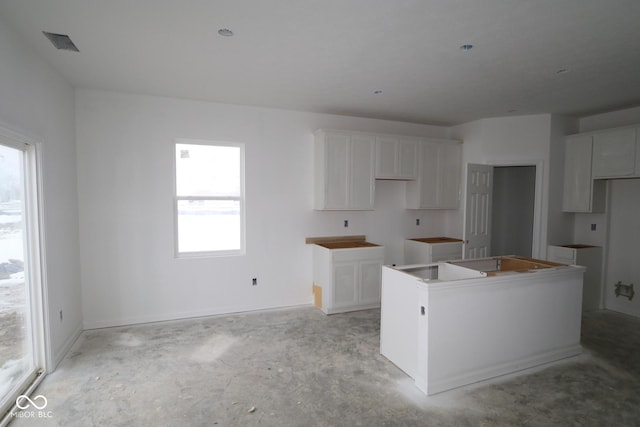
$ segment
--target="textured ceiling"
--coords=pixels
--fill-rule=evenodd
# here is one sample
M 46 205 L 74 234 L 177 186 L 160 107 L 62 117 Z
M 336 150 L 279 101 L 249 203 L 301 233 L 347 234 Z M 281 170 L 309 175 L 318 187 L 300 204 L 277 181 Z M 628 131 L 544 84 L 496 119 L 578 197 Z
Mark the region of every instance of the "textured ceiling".
M 275 0 L 107 0 L 0 0 L 0 19 L 15 30 L 76 87 L 91 88 L 232 103 L 432 124 L 455 124 L 487 117 L 543 113 L 557 113 L 581 116 L 640 105 L 640 0 Z M 81 51 L 77 53 L 56 50 L 41 31 L 68 34 Z M 224 38 L 216 32 L 229 27 L 236 35 Z M 475 45 L 471 51 L 460 50 L 462 44 Z

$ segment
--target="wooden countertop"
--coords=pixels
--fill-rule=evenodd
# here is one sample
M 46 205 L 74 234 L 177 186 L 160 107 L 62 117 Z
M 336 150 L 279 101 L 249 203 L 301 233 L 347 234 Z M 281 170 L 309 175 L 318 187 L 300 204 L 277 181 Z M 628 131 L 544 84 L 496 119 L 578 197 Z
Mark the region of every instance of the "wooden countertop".
M 446 237 L 430 237 L 428 238 L 412 238 L 407 240 L 409 240 L 432 244 L 443 243 L 449 243 L 464 242 L 460 239 L 458 239 Z

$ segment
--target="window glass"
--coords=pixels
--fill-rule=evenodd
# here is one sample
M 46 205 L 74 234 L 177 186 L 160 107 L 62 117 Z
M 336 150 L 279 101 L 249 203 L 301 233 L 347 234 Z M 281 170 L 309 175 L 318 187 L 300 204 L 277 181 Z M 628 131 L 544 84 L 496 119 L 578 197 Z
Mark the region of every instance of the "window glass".
M 178 255 L 219 254 L 229 254 L 242 253 L 244 244 L 243 155 L 243 146 L 210 142 L 187 143 L 187 139 L 175 144 L 175 181 L 176 192 L 175 199 L 176 221 L 176 247 Z

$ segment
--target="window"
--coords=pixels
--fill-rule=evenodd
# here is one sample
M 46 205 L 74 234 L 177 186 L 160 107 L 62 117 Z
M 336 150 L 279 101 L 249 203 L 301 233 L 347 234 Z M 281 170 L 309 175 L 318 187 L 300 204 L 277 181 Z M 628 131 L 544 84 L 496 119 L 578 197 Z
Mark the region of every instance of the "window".
M 178 139 L 175 145 L 175 195 L 176 251 L 178 256 L 200 255 L 228 255 L 244 253 L 244 144 L 231 144 L 208 141 Z

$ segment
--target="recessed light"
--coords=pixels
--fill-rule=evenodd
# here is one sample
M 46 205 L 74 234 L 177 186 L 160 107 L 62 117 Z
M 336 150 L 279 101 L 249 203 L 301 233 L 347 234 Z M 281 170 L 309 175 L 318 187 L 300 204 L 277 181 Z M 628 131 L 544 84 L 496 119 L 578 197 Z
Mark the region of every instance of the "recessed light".
M 226 28 L 223 28 L 218 30 L 218 34 L 225 37 L 230 37 L 234 35 L 234 34 L 231 30 Z
M 473 49 L 474 45 L 470 44 L 464 44 L 460 46 L 460 50 L 467 51 L 469 51 Z
M 377 94 L 381 94 L 384 92 L 381 90 L 375 90 L 373 93 L 377 95 Z

